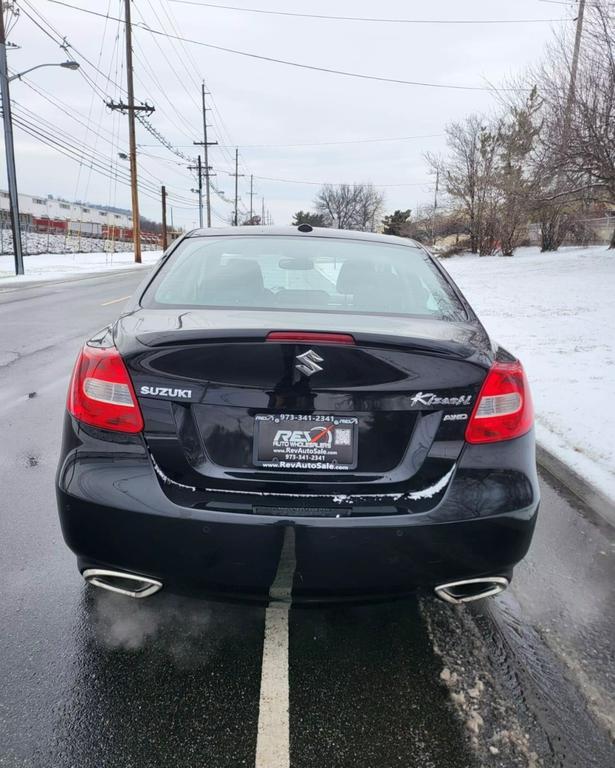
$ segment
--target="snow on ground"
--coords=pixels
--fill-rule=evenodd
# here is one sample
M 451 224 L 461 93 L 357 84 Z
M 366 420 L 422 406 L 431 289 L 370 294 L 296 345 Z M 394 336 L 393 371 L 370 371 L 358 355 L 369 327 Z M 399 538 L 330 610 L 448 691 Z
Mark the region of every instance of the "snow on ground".
M 460 287 L 492 337 L 521 359 L 529 377 L 535 405 L 538 441 L 610 497 L 615 498 L 615 282 L 615 252 L 598 246 L 585 248 L 563 248 L 557 253 L 541 254 L 537 248 L 520 248 L 512 258 L 465 255 L 442 260 L 443 265 Z
M 107 238 L 91 237 L 84 235 L 80 236 L 56 233 L 42 233 L 22 231 L 22 245 L 24 254 L 64 254 L 68 253 L 117 252 L 131 251 L 133 247 L 131 241 L 114 240 Z M 0 255 L 9 254 L 13 252 L 13 241 L 10 229 L 0 227 Z M 144 241 L 143 249 L 152 249 L 160 247 L 154 242 Z
M 91 253 L 47 253 L 24 256 L 24 276 L 16 277 L 14 273 L 13 255 L 0 255 L 0 286 L 20 284 L 35 281 L 47 280 L 78 276 L 79 274 L 138 267 L 134 262 L 133 252 L 115 253 L 98 251 Z M 162 251 L 142 251 L 142 263 L 145 267 L 150 266 L 161 257 Z

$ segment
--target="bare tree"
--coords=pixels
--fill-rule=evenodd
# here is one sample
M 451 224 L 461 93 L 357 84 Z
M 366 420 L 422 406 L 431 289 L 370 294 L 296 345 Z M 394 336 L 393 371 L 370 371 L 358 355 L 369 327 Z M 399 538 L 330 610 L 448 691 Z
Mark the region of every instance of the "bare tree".
M 536 84 L 541 103 L 541 131 L 529 160 L 535 182 L 533 199 L 528 207 L 529 215 L 540 227 L 542 251 L 556 251 L 562 243 L 569 232 L 576 207 L 573 191 L 578 184 L 566 159 L 567 129 L 568 92 L 570 81 L 570 53 L 572 45 L 568 34 L 557 36 L 548 47 L 541 63 L 530 72 L 527 79 L 531 85 Z
M 366 185 L 358 185 L 358 202 L 356 214 L 355 228 L 364 231 L 375 231 L 381 215 L 382 215 L 384 203 L 384 196 L 373 187 L 370 183 Z
M 543 103 L 542 114 L 543 121 L 534 162 L 540 182 L 535 201 L 534 217 L 541 225 L 542 250 L 556 250 L 572 229 L 579 210 L 591 203 L 610 204 L 615 203 L 615 21 L 605 0 L 594 0 L 587 8 L 574 91 L 569 92 L 572 43 L 569 33 L 559 35 L 549 47 L 541 65 L 529 75 L 536 84 Z M 611 247 L 615 247 L 615 230 L 611 239 Z
M 351 229 L 367 231 L 373 231 L 380 216 L 383 208 L 384 198 L 371 184 L 343 184 L 339 185 L 325 185 L 319 191 L 314 201 L 314 205 L 317 211 L 324 216 L 327 225 L 341 229 Z
M 485 255 L 500 249 L 503 255 L 512 255 L 515 247 L 524 238 L 527 224 L 534 221 L 540 228 L 543 251 L 556 251 L 568 235 L 587 241 L 590 229 L 578 217 L 590 210 L 599 211 L 615 205 L 615 15 L 612 11 L 612 0 L 593 0 L 587 7 L 575 77 L 571 75 L 574 47 L 570 30 L 555 37 L 540 63 L 504 94 L 500 94 L 500 108 L 493 119 L 475 114 L 446 126 L 448 152 L 442 157 L 427 154 L 426 159 L 432 170 L 438 172 L 455 211 L 460 214 L 473 252 Z M 615 228 L 609 246 L 615 249 Z
M 611 204 L 615 203 L 615 17 L 610 13 L 606 3 L 596 0 L 588 10 L 585 32 L 581 53 L 568 140 L 564 149 L 564 161 L 571 174 L 578 179 L 584 179 L 585 185 L 593 189 L 596 197 Z M 615 230 L 611 237 L 610 247 L 615 249 Z
M 484 255 L 494 251 L 496 243 L 497 199 L 495 195 L 495 185 L 496 163 L 500 146 L 500 125 L 498 121 L 492 124 L 480 115 L 472 114 L 461 122 L 450 123 L 446 128 L 448 155 L 443 159 L 429 154 L 425 157 L 433 170 L 439 170 L 449 196 L 462 207 L 466 215 L 466 225 L 470 240 L 470 251 Z

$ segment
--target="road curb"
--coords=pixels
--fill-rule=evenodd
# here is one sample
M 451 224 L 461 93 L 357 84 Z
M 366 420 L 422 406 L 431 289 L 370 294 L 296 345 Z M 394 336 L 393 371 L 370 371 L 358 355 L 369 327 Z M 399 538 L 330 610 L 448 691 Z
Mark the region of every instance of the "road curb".
M 615 527 L 615 501 L 597 489 L 588 481 L 551 452 L 539 444 L 536 448 L 537 463 L 563 485 L 582 502 L 589 507 L 611 526 Z

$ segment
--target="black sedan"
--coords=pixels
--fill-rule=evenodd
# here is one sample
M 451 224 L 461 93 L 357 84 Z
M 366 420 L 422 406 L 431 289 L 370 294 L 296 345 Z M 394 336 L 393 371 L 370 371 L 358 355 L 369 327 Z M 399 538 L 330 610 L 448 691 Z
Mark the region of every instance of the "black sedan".
M 82 349 L 71 378 L 57 483 L 57 497 L 63 533 L 87 582 L 134 597 L 146 597 L 164 587 L 177 592 L 268 599 L 292 531 L 292 599 L 317 600 L 397 595 L 425 587 L 451 603 L 496 594 L 508 585 L 514 567 L 528 551 L 539 505 L 531 397 L 521 362 L 491 340 L 463 296 L 436 260 L 421 245 L 406 239 L 364 233 L 315 229 L 303 224 L 297 228 L 240 228 L 194 231 L 176 242 L 164 255 L 117 321 L 91 338 Z

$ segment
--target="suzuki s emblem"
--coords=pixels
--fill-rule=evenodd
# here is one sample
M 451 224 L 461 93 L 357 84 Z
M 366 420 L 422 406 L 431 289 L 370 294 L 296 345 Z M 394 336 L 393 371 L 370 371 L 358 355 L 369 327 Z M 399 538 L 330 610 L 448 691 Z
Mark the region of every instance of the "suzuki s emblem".
M 297 362 L 295 368 L 305 375 L 310 376 L 324 369 L 318 364 L 324 361 L 317 353 L 311 349 L 297 356 L 296 358 Z

